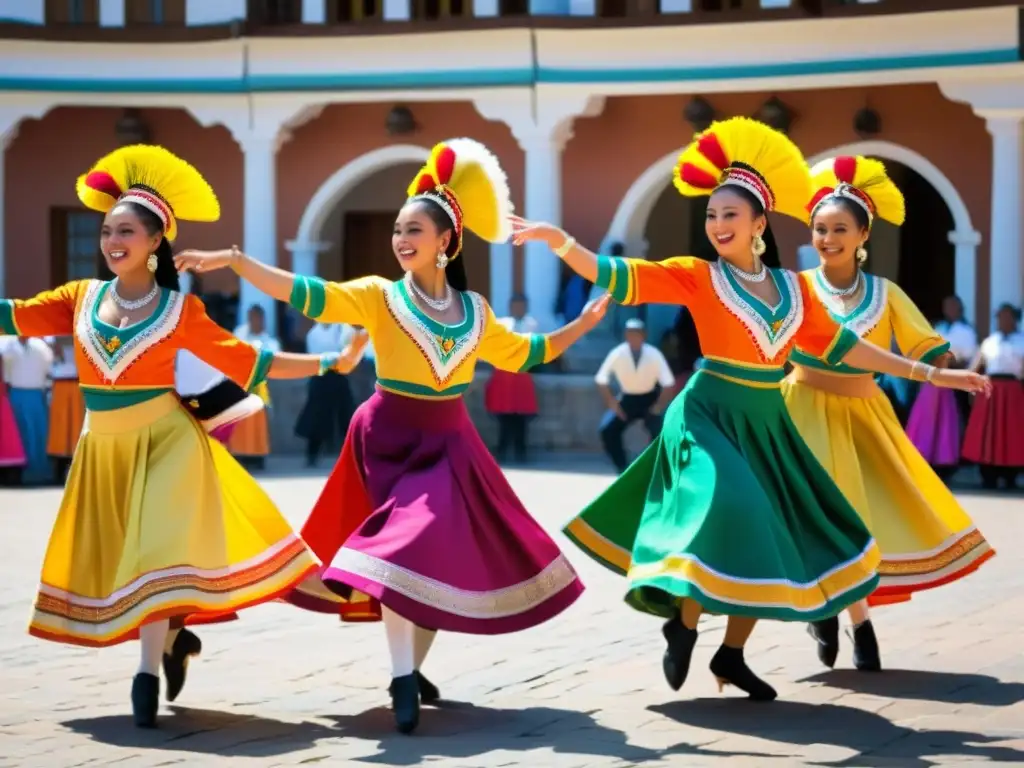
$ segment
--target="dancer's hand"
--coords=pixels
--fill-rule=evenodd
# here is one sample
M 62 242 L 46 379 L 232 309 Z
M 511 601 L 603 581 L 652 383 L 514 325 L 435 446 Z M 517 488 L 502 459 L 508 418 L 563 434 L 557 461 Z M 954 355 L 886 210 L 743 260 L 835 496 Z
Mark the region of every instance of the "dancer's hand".
M 603 319 L 611 300 L 611 294 L 604 294 L 604 295 L 587 303 L 583 309 L 579 319 L 587 327 L 588 331 L 596 327 Z
M 545 222 L 534 222 L 512 214 L 509 218 L 513 229 L 513 243 L 518 246 L 526 242 L 544 242 L 553 252 L 565 244 L 569 237 L 563 230 Z
M 955 369 L 936 369 L 930 382 L 940 387 L 960 390 L 975 394 L 983 394 L 988 395 L 991 391 L 991 382 L 988 377 L 969 370 Z
M 180 272 L 188 271 L 205 273 L 232 266 L 233 261 L 242 255 L 237 246 L 229 249 L 214 251 L 186 250 L 175 254 L 174 258 L 175 268 Z

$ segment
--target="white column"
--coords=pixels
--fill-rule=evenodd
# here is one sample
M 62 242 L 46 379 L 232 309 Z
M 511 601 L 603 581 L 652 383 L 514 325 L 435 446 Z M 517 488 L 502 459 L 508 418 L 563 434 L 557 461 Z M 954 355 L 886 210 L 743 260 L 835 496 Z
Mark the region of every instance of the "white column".
M 99 7 L 99 15 L 100 25 L 104 27 L 123 27 L 125 24 L 125 6 L 126 0 L 100 0 Z
M 513 277 L 513 248 L 510 242 L 490 245 L 490 273 L 489 302 L 496 313 L 500 316 L 505 316 L 512 295 Z
M 31 24 L 37 24 L 41 25 L 45 23 L 45 0 L 0 0 L 0 19 Z
M 1021 217 L 1024 213 L 1024 199 L 1022 195 L 1022 174 L 1024 170 L 1024 153 L 1022 149 L 1022 120 L 1024 112 L 1017 110 L 1002 110 L 989 113 L 980 113 L 986 120 L 986 126 L 993 140 L 990 245 L 990 308 L 993 312 L 1004 301 L 1020 307 L 1024 281 Z
M 326 0 L 302 0 L 302 24 L 324 24 L 326 21 Z
M 276 153 L 278 145 L 278 136 L 269 132 L 255 131 L 237 137 L 244 154 L 244 181 L 243 206 L 244 228 L 242 248 L 250 256 L 265 264 L 277 265 L 276 204 Z M 259 304 L 265 309 L 268 333 L 276 333 L 276 316 L 274 300 L 244 280 L 240 282 L 239 313 L 240 322 L 244 320 L 245 314 L 252 305 Z
M 298 275 L 309 276 L 319 275 L 319 255 L 330 248 L 330 243 L 322 242 L 290 241 L 285 244 L 285 248 L 292 254 L 291 272 Z
M 499 16 L 500 6 L 499 0 L 473 0 L 473 14 L 477 17 L 495 17 Z
M 954 291 L 961 300 L 963 307 L 964 319 L 971 324 L 978 328 L 976 298 L 977 293 L 976 274 L 977 249 L 981 241 L 980 233 L 976 231 L 963 232 L 954 230 L 948 234 L 949 241 L 954 247 Z
M 244 20 L 247 16 L 247 7 L 246 0 L 218 0 L 214 3 L 209 0 L 186 0 L 186 25 L 205 25 L 228 24 L 236 20 Z
M 407 21 L 411 19 L 411 0 L 384 0 L 383 7 L 383 16 L 386 21 Z
M 562 152 L 569 133 L 563 123 L 553 129 L 538 127 L 516 134 L 525 155 L 525 217 L 531 220 L 547 222 L 559 226 L 562 219 Z M 554 312 L 560 284 L 561 262 L 544 243 L 532 242 L 526 244 L 524 259 L 524 291 L 528 299 L 532 316 L 538 320 L 542 330 L 548 331 L 557 327 Z

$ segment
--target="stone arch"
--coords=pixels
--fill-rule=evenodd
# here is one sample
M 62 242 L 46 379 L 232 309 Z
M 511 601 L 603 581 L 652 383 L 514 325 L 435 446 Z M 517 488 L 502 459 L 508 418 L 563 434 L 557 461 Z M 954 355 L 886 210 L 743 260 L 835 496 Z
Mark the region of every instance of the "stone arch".
M 347 163 L 325 180 L 310 199 L 301 217 L 296 238 L 297 244 L 317 244 L 320 240 L 320 234 L 325 222 L 340 201 L 361 182 L 385 168 L 405 163 L 425 162 L 429 157 L 430 149 L 410 144 L 399 144 L 380 148 L 363 154 Z
M 969 322 L 976 323 L 976 253 L 982 237 L 974 226 L 968 209 L 956 187 L 940 169 L 926 157 L 902 145 L 880 140 L 867 140 L 843 145 L 818 154 L 808 160 L 811 165 L 829 157 L 839 155 L 869 155 L 898 162 L 912 169 L 930 183 L 946 204 L 954 223 L 954 228 L 949 234 L 949 240 L 955 247 L 955 290 L 964 302 L 965 315 Z M 671 179 L 681 149 L 677 149 L 656 160 L 630 186 L 616 210 L 602 247 L 614 242 L 622 242 L 629 253 L 641 255 L 645 252 L 644 231 L 652 209 Z

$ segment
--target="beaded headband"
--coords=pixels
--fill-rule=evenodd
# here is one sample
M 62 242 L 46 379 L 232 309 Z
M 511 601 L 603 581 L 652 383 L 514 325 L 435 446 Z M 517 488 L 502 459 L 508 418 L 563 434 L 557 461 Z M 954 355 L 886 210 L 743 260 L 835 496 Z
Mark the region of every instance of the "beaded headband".
M 407 202 L 413 202 L 419 200 L 429 200 L 441 208 L 452 222 L 458 246 L 452 258 L 461 253 L 463 241 L 463 214 L 457 198 L 452 191 L 443 185 L 438 185 L 434 190 L 417 194 L 409 198 Z
M 821 197 L 814 202 L 811 211 L 812 218 L 822 205 L 832 200 L 839 198 L 850 200 L 864 210 L 868 217 L 869 224 L 873 222 L 875 214 L 874 206 L 869 196 L 847 182 L 841 182 L 833 189 L 824 189 L 820 191 Z
M 130 189 L 117 199 L 117 204 L 128 202 L 137 204 L 147 209 L 159 218 L 165 231 L 169 229 L 174 218 L 169 206 L 158 196 L 141 188 L 135 187 Z
M 772 191 L 764 179 L 752 169 L 735 166 L 730 166 L 724 170 L 718 188 L 726 186 L 738 186 L 748 191 L 758 200 L 765 211 L 772 211 L 775 206 L 775 198 Z

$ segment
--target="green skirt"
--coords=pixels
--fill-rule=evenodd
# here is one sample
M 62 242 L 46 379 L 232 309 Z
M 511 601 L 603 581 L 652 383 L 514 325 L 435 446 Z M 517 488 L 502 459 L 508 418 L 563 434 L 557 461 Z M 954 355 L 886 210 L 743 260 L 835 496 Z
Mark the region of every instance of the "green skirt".
M 590 556 L 629 580 L 626 601 L 637 610 L 667 618 L 673 616 L 682 597 L 701 603 L 708 612 L 764 619 L 813 621 L 831 617 L 872 592 L 878 585 L 879 551 L 869 531 L 799 435 L 788 414 L 779 386 L 784 374 L 781 368 L 754 368 L 708 359 L 666 411 L 661 436 L 600 496 L 565 527 L 565 533 Z

